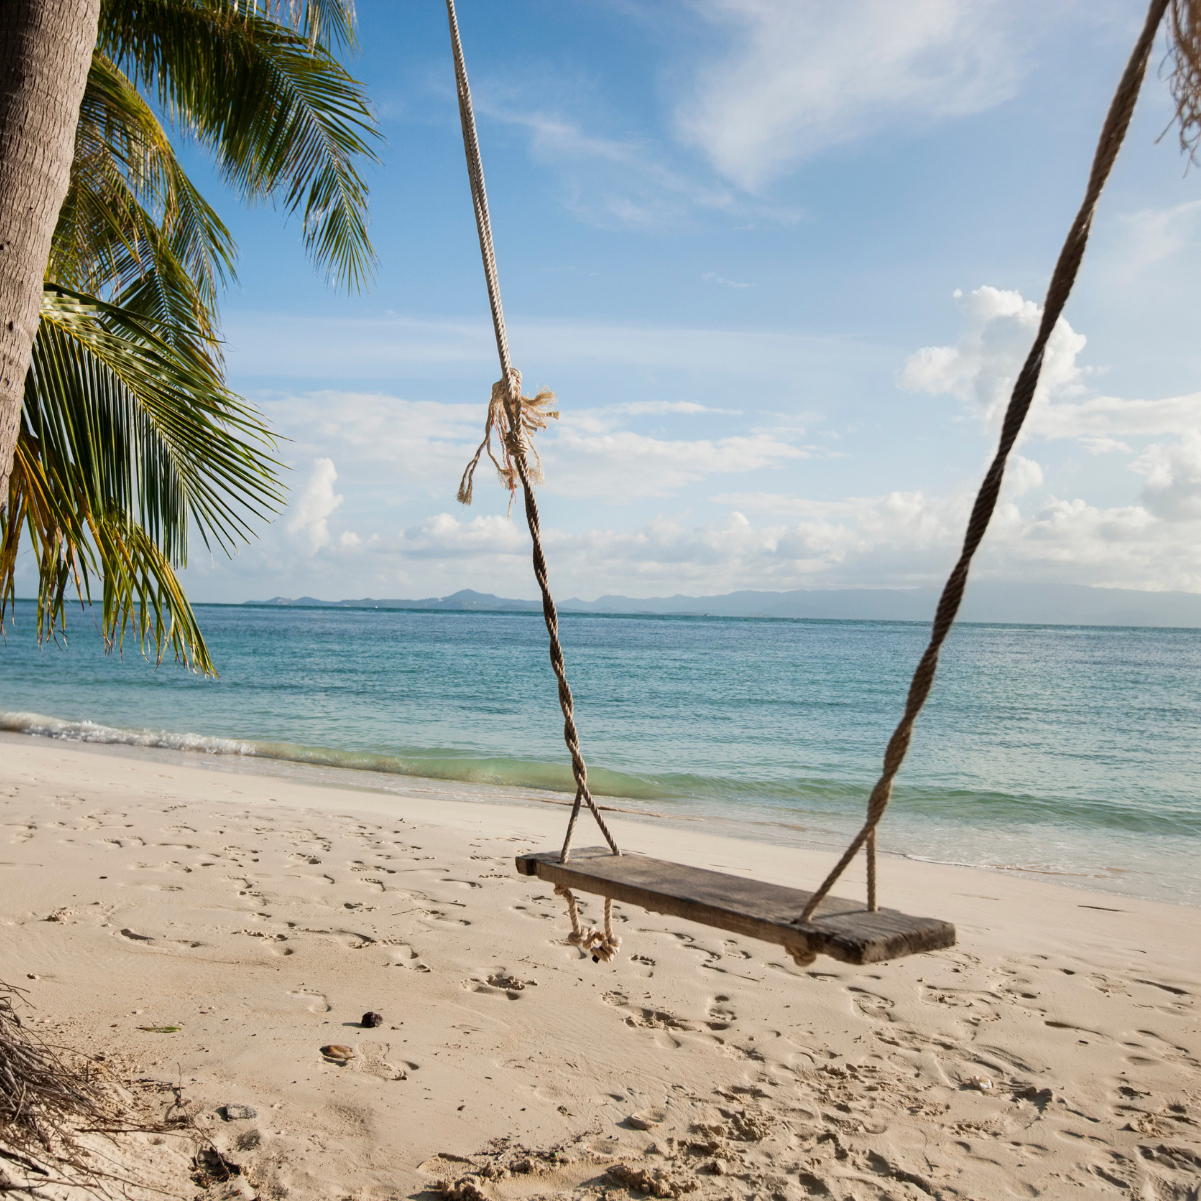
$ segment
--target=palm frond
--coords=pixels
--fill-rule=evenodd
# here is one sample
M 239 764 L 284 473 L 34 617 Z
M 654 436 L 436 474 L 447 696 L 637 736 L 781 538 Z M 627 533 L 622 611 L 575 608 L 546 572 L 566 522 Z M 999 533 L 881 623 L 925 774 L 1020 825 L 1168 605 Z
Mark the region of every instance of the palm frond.
M 119 510 L 93 514 L 68 464 L 45 460 L 36 440 L 24 428 L 18 439 L 7 510 L 0 514 L 0 627 L 15 596 L 15 563 L 23 527 L 39 566 L 36 626 L 39 641 L 66 634 L 65 612 L 71 585 L 85 610 L 92 607 L 91 578 L 100 576 L 102 591 L 100 627 L 107 651 L 122 650 L 131 627 L 144 654 L 152 648 L 158 664 L 169 650 L 190 669 L 212 676 L 217 674 L 201 630 L 172 565 L 144 529 Z
M 46 285 L 27 385 L 24 410 L 33 434 L 92 481 L 88 491 L 94 509 L 111 504 L 135 514 L 173 562 L 184 562 L 189 516 L 208 547 L 215 543 L 228 553 L 251 535 L 251 520 L 267 516 L 282 499 L 272 462 L 263 449 L 274 444 L 258 412 L 225 388 L 219 373 L 205 355 L 176 348 L 163 337 L 161 325 L 137 313 L 58 286 Z
M 157 315 L 175 328 L 191 325 L 195 334 L 215 344 L 215 315 L 219 288 L 234 277 L 235 247 L 230 233 L 179 165 L 166 132 L 131 82 L 107 57 L 95 51 L 80 113 L 70 183 L 53 238 L 48 273 L 52 280 L 97 295 L 112 294 L 150 276 L 157 276 Z
M 300 31 L 313 44 L 331 48 L 335 45 L 353 49 L 357 44 L 355 6 L 353 0 L 243 0 L 244 7 L 252 11 L 261 11 L 270 18 Z
M 177 657 L 208 674 L 213 666 L 174 568 L 186 565 L 188 532 L 193 525 L 205 541 L 230 553 L 251 534 L 251 521 L 271 514 L 283 499 L 274 461 L 266 453 L 273 443 L 258 413 L 224 387 L 218 370 L 203 353 L 190 353 L 165 339 L 163 325 L 137 313 L 48 283 L 26 382 L 22 429 L 6 508 L 0 519 L 0 623 L 13 597 L 17 552 L 24 527 L 39 565 L 38 636 L 63 627 L 67 592 L 73 587 L 81 602 L 90 602 L 92 578 L 103 580 L 102 627 L 108 645 L 120 646 L 131 627 L 144 651 L 152 642 L 158 659 L 172 646 Z
M 287 212 L 300 214 L 305 247 L 332 279 L 356 288 L 365 285 L 377 261 L 367 234 L 367 187 L 357 165 L 378 160 L 374 147 L 379 135 L 362 86 L 351 77 L 323 44 L 305 39 L 303 25 L 340 8 L 337 0 L 299 4 L 302 29 L 292 29 L 264 14 L 292 7 L 285 1 L 259 4 L 244 0 L 105 0 L 101 14 L 99 49 L 128 72 L 135 85 L 151 88 L 169 119 L 213 151 L 227 181 L 249 201 L 278 200 Z

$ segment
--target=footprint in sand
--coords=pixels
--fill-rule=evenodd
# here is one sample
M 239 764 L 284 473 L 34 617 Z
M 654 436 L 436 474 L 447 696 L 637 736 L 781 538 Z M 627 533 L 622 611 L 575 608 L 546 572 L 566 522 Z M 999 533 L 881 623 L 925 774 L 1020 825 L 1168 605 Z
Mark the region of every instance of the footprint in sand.
M 479 993 L 505 995 L 511 1002 L 522 998 L 527 987 L 537 985 L 537 980 L 523 980 L 508 973 L 501 968 L 486 977 L 486 982 L 476 977 L 464 983 L 463 987 Z
M 427 965 L 419 961 L 419 953 L 409 945 L 404 943 L 400 943 L 389 948 L 390 960 L 385 966 L 404 968 L 427 973 L 432 971 Z
M 420 909 L 416 912 L 427 920 L 436 921 L 445 924 L 464 926 L 472 925 L 469 920 L 453 917 L 440 910 L 430 910 Z
M 894 1007 L 894 1002 L 886 997 L 871 993 L 861 988 L 850 986 L 848 989 L 857 1008 L 867 1017 L 882 1021 L 887 1020 L 893 1020 L 891 1011 Z
M 288 936 L 281 933 L 276 933 L 247 929 L 240 929 L 237 933 L 262 940 L 275 955 L 282 956 L 289 956 L 294 953 L 294 949 L 285 945 L 288 940 Z
M 316 993 L 305 990 L 290 991 L 288 995 L 304 1003 L 309 1012 L 316 1014 L 331 1012 L 332 1007 L 324 994 Z
M 1170 1062 L 1182 1062 L 1194 1068 L 1201 1067 L 1201 1062 L 1190 1052 L 1189 1048 L 1172 1043 L 1150 1030 L 1140 1029 L 1136 1033 L 1152 1041 L 1153 1045 L 1151 1050 L 1158 1051 L 1162 1057 Z M 1129 1043 L 1126 1045 L 1138 1045 Z
M 730 996 L 719 994 L 708 1004 L 706 1025 L 713 1031 L 723 1031 L 729 1029 L 732 1023 L 737 1018 L 737 1014 L 729 1006 Z
M 140 862 L 135 865 L 137 869 L 150 871 L 179 872 L 186 874 L 190 874 L 193 870 L 191 867 L 177 861 L 168 861 L 160 864 L 155 864 L 144 862 Z
M 402 1081 L 408 1078 L 408 1068 L 413 1065 L 392 1063 L 387 1060 L 391 1044 L 367 1041 L 359 1044 L 358 1049 L 362 1071 L 381 1079 L 391 1081 Z
M 526 917 L 535 919 L 550 920 L 557 920 L 561 915 L 543 911 L 533 911 L 527 905 L 517 904 L 510 907 L 512 911 L 517 912 Z
M 184 940 L 162 938 L 141 934 L 127 927 L 117 932 L 118 936 L 126 939 L 131 942 L 156 950 L 168 950 L 176 948 L 194 949 L 204 945 L 201 941 L 182 939 Z
M 668 1011 L 632 1005 L 625 994 L 617 991 L 611 991 L 602 995 L 602 1001 L 620 1010 L 626 1010 L 625 1023 L 632 1027 L 648 1029 L 694 1032 L 697 1028 L 695 1023 L 678 1017 Z M 680 1046 L 678 1042 L 671 1040 L 672 1046 Z

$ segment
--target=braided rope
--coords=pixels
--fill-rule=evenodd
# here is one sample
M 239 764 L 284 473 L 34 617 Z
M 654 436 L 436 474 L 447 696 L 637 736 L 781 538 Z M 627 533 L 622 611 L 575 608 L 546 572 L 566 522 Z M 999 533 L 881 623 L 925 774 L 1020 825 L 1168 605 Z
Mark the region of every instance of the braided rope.
M 447 5 L 457 86 L 458 103 L 475 217 L 503 378 L 507 380 L 512 366 L 504 318 L 483 173 L 482 163 L 456 13 L 453 0 L 447 0 Z
M 1032 402 L 1049 339 L 1070 294 L 1085 251 L 1097 204 L 1126 134 L 1143 81 L 1156 33 L 1170 0 L 1151 0 L 1145 23 L 1111 102 L 1096 150 L 1085 196 L 1059 255 L 1048 290 L 1038 334 L 1014 386 L 1003 423 L 998 448 L 977 495 L 966 531 L 962 551 L 941 595 L 928 644 L 912 678 L 904 712 L 886 748 L 882 773 L 869 797 L 866 822 L 807 905 L 800 919 L 806 923 L 862 846 L 867 846 L 868 911 L 877 911 L 875 831 L 889 803 L 893 781 L 904 760 L 919 713 L 931 691 L 942 646 L 952 626 L 964 594 L 971 561 L 987 529 L 1000 493 L 1006 463 Z
M 612 898 L 606 897 L 604 903 L 603 930 L 581 924 L 576 898 L 569 887 L 560 884 L 555 886 L 555 893 L 565 899 L 573 932 L 568 938 L 569 943 L 578 947 L 593 958 L 594 962 L 612 962 L 621 946 L 621 938 L 615 935 L 612 928 Z
M 540 532 L 540 521 L 527 458 L 527 429 L 532 429 L 528 405 L 523 406 L 520 375 L 512 365 L 505 324 L 479 145 L 454 2 L 446 0 L 455 68 L 460 117 L 475 216 L 501 368 L 501 382 L 492 389 L 495 397 L 499 388 L 506 394 L 505 415 L 508 428 L 503 437 L 506 460 L 521 483 L 528 526 L 531 536 L 534 573 L 542 595 L 544 619 L 549 639 L 549 656 L 557 682 L 559 700 L 564 719 L 564 740 L 570 756 L 577 789 L 560 860 L 566 863 L 581 803 L 585 801 L 614 855 L 621 853 L 588 788 L 586 765 L 581 752 L 574 714 L 574 701 L 568 681 L 560 638 L 557 609 L 550 589 L 548 573 Z M 470 473 L 485 446 L 481 445 L 460 486 L 460 496 L 470 498 Z M 514 487 L 511 473 L 508 486 Z

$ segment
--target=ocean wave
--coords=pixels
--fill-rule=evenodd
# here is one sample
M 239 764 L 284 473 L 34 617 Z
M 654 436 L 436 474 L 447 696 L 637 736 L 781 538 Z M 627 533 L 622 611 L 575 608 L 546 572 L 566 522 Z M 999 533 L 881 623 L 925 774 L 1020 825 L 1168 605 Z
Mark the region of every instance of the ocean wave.
M 576 786 L 568 763 L 472 755 L 444 749 L 398 754 L 145 729 L 124 729 L 90 721 L 70 721 L 31 712 L 0 712 L 0 730 L 74 742 L 153 748 L 216 756 L 238 756 L 326 768 L 572 795 Z M 638 774 L 591 766 L 588 779 L 595 795 L 685 808 L 685 812 L 721 814 L 743 825 L 797 825 L 798 829 L 860 814 L 872 781 L 834 780 L 813 776 L 784 779 L 756 779 L 686 773 Z M 1153 807 L 1129 801 L 1017 795 L 987 791 L 900 785 L 894 788 L 894 813 L 918 825 L 969 822 L 994 829 L 1027 826 L 1066 831 L 1106 830 L 1178 838 L 1201 838 L 1201 815 L 1189 798 L 1167 808 L 1161 800 Z
M 147 730 L 131 730 L 108 726 L 92 721 L 70 721 L 30 712 L 0 712 L 0 730 L 73 742 L 149 747 L 218 755 L 256 755 L 254 743 L 225 738 L 188 733 Z

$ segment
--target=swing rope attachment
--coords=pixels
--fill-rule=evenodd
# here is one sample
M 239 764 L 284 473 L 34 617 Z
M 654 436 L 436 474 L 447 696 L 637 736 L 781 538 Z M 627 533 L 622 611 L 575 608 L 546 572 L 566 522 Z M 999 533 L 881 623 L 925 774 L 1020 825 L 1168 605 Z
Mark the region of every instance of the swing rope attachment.
M 557 609 L 551 592 L 533 483 L 543 481 L 542 464 L 531 438 L 557 416 L 554 393 L 544 389 L 532 397 L 522 396 L 520 372 L 513 366 L 506 331 L 479 145 L 454 2 L 446 0 L 455 68 L 459 109 L 470 185 L 501 370 L 501 379 L 492 386 L 483 440 L 463 474 L 458 493 L 459 502 L 471 504 L 475 468 L 485 450 L 497 470 L 501 483 L 510 490 L 510 508 L 520 483 L 531 541 L 534 573 L 540 589 L 552 668 L 558 684 L 558 696 L 564 720 L 564 741 L 570 756 L 576 791 L 560 859 L 567 863 L 575 827 L 583 804 L 587 805 L 614 856 L 621 853 L 587 785 L 587 768 L 580 748 L 573 701 L 560 640 Z M 612 898 L 606 898 L 603 932 L 581 926 L 576 901 L 569 889 L 555 888 L 566 899 L 573 929 L 570 941 L 592 955 L 595 960 L 608 962 L 615 956 L 621 940 L 612 933 Z M 499 435 L 501 456 L 499 461 L 491 446 L 493 431 Z
M 579 947 L 593 958 L 594 962 L 612 962 L 621 946 L 621 939 L 612 932 L 612 898 L 606 897 L 604 901 L 604 930 L 581 925 L 576 898 L 571 889 L 563 885 L 555 885 L 555 894 L 565 899 L 573 931 L 567 941 Z
M 964 594 L 972 559 L 984 536 L 999 497 L 1006 463 L 1033 401 L 1048 342 L 1069 297 L 1086 248 L 1096 207 L 1130 123 L 1158 29 L 1170 0 L 1151 0 L 1145 23 L 1108 110 L 1094 158 L 1085 197 L 1063 245 L 1050 282 L 1038 334 L 1015 383 L 1002 426 L 998 448 L 975 499 L 960 555 L 941 594 L 928 644 L 912 678 L 904 713 L 886 748 L 882 772 L 868 799 L 866 822 L 806 906 L 800 920 L 806 923 L 860 849 L 866 847 L 869 912 L 877 911 L 876 829 L 890 801 L 893 782 L 908 750 L 916 720 L 932 688 L 942 646 L 952 626 Z
M 515 457 L 528 451 L 534 457 L 529 474 L 532 483 L 544 483 L 544 474 L 540 457 L 533 442 L 533 435 L 547 428 L 548 422 L 559 417 L 559 411 L 552 407 L 556 399 L 555 394 L 548 389 L 540 389 L 534 397 L 521 395 L 521 372 L 510 366 L 508 378 L 493 383 L 485 425 L 484 438 L 463 473 L 456 499 L 468 507 L 472 502 L 474 473 L 482 454 L 486 451 L 497 472 L 500 482 L 510 493 L 510 512 L 519 477 L 515 462 Z M 516 430 L 512 431 L 507 415 L 507 406 L 512 406 L 517 414 Z M 498 460 L 492 446 L 493 431 L 498 434 L 502 458 Z

